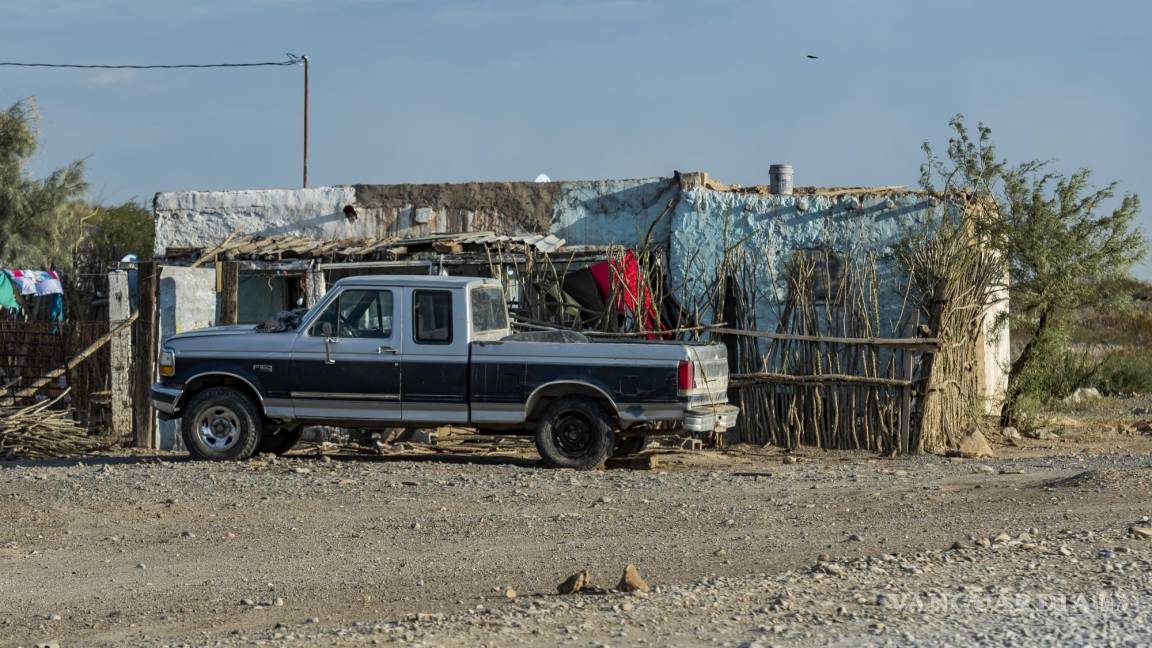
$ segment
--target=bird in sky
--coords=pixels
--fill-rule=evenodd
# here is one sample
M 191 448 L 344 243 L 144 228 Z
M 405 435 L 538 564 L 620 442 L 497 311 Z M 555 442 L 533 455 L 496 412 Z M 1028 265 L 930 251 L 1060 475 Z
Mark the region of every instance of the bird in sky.
M 815 55 L 808 54 L 807 56 L 806 54 L 806 58 L 811 59 L 818 59 L 819 57 Z

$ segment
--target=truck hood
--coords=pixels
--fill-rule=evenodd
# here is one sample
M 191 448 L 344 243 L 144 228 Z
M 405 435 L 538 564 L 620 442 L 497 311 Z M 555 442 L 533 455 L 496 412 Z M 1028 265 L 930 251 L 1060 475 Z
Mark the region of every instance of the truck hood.
M 223 336 L 231 336 L 245 334 L 255 334 L 255 330 L 256 326 L 251 324 L 243 325 L 231 325 L 217 326 L 198 329 L 177 334 L 167 339 L 168 342 L 196 338 L 201 338 Z

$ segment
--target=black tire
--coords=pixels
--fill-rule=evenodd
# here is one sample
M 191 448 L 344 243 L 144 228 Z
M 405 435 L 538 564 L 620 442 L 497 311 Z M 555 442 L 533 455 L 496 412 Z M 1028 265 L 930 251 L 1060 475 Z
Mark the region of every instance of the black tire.
M 254 454 L 259 444 L 262 430 L 262 419 L 256 406 L 247 395 L 230 387 L 212 387 L 194 396 L 184 409 L 181 419 L 181 430 L 185 446 L 194 459 L 223 461 L 246 459 Z
M 632 437 L 625 437 L 617 439 L 612 452 L 612 457 L 631 455 L 637 454 L 643 451 L 647 444 L 648 440 L 645 436 L 634 436 Z
M 271 453 L 277 455 L 281 455 L 292 449 L 301 438 L 303 431 L 303 426 L 296 426 L 290 429 L 280 428 L 263 429 L 255 454 Z
M 571 397 L 557 399 L 545 411 L 538 421 L 536 432 L 536 446 L 544 462 L 551 467 L 584 470 L 595 468 L 607 459 L 613 447 L 613 425 L 605 411 L 595 402 L 585 398 Z

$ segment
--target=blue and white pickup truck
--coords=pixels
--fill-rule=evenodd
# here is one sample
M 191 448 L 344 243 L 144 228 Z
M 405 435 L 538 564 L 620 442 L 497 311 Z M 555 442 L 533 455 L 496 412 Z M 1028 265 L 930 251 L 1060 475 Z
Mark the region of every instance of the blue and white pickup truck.
M 700 434 L 734 427 L 739 409 L 727 403 L 728 371 L 725 347 L 717 344 L 631 341 L 595 342 L 573 332 L 511 333 L 502 286 L 495 279 L 391 275 L 352 277 L 338 281 L 320 303 L 282 331 L 269 332 L 253 325 L 212 327 L 180 334 L 165 340 L 157 362 L 160 381 L 151 388 L 152 404 L 164 418 L 179 418 L 183 441 L 194 458 L 236 461 L 260 452 L 285 452 L 298 441 L 302 425 L 325 425 L 353 428 L 467 426 L 498 434 L 534 434 L 540 455 L 550 466 L 592 469 L 611 456 L 642 449 L 644 436 L 679 428 Z

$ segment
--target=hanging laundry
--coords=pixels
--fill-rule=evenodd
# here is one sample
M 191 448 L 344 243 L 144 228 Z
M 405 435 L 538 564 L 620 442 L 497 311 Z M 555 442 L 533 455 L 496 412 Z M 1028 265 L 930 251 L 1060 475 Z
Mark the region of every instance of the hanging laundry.
M 11 280 L 7 272 L 0 272 L 0 308 L 8 309 L 19 310 L 20 306 L 14 291 L 18 291 L 19 287 Z
M 19 288 L 21 295 L 32 295 L 36 294 L 36 276 L 33 271 L 21 270 L 5 270 L 5 272 Z
M 58 294 L 62 294 L 63 290 L 58 273 L 54 271 L 38 271 L 36 275 L 35 291 L 38 296 L 42 296 Z

